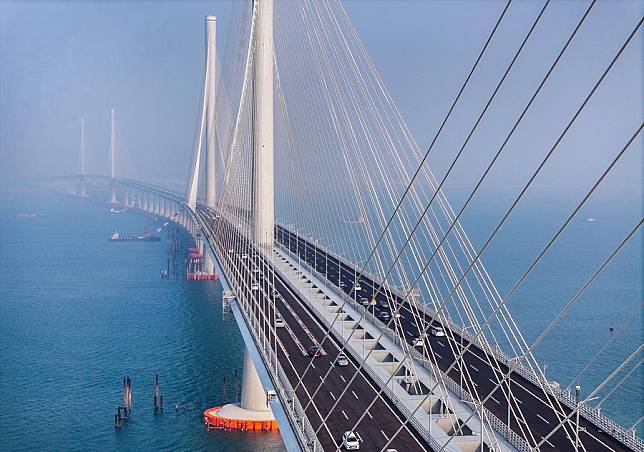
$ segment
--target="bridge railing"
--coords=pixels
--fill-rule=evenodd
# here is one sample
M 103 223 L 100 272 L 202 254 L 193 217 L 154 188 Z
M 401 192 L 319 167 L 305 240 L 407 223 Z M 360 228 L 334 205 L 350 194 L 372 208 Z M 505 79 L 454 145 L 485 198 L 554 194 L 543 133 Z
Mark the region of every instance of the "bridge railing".
M 256 322 L 251 319 L 248 310 L 252 299 L 251 290 L 239 291 L 239 284 L 234 284 L 235 296 L 238 301 L 239 310 L 248 329 L 252 334 L 256 347 L 275 387 L 278 396 L 288 416 L 300 444 L 305 449 L 313 452 L 324 451 L 310 422 L 287 376 L 279 363 L 278 356 L 270 346 L 270 342 Z M 215 253 L 225 258 L 218 260 L 223 269 L 229 275 L 235 275 L 226 257 L 228 254 L 223 251 L 217 242 L 206 233 L 204 237 Z M 190 211 L 193 218 L 200 224 L 201 217 Z
M 493 347 L 472 336 L 466 329 L 455 323 L 451 319 L 447 318 L 440 321 L 447 324 L 448 328 L 479 347 L 484 352 L 492 355 L 501 363 L 514 372 L 559 400 L 569 408 L 574 410 L 577 406 L 575 398 L 568 392 L 563 390 L 557 385 L 538 374 L 523 364 L 510 357 L 497 346 Z M 616 439 L 634 450 L 644 450 L 644 441 L 636 435 L 634 429 L 627 429 L 606 416 L 588 404 L 583 404 L 579 407 L 580 415 L 588 420 Z M 349 267 L 356 268 L 355 264 L 341 257 L 331 250 L 318 243 L 314 243 L 315 239 L 304 234 L 297 235 L 309 242 L 310 246 L 321 250 Z M 378 284 L 382 284 L 386 289 L 402 299 L 406 296 L 400 290 L 385 283 L 376 276 L 365 271 L 362 275 Z M 424 303 L 417 303 L 416 306 L 432 317 L 437 317 L 438 313 Z M 280 223 L 279 226 L 291 233 L 296 233 L 286 226 Z M 309 266 L 318 274 L 317 270 Z M 376 321 L 381 322 L 373 316 Z

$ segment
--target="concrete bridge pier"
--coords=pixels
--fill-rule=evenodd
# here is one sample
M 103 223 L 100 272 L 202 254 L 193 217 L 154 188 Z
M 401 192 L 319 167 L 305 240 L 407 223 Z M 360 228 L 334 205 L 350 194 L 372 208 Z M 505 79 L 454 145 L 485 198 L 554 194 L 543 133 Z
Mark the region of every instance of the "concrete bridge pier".
M 119 203 L 118 198 L 116 193 L 115 182 L 113 179 L 110 183 L 110 204 L 117 204 Z
M 208 252 L 204 250 L 204 267 L 203 269 L 204 273 L 211 275 L 215 273 L 214 264 L 212 258 Z
M 220 408 L 216 408 L 206 411 L 206 416 L 209 422 L 215 425 L 218 423 L 224 423 L 234 420 L 240 429 L 242 425 L 247 429 L 254 429 L 255 423 L 261 423 L 264 427 L 269 425 L 276 430 L 277 426 L 272 410 L 267 403 L 267 398 L 251 356 L 248 350 L 245 350 L 244 355 L 242 388 L 241 399 L 240 403 L 233 403 L 225 405 Z
M 130 193 L 129 189 L 126 188 L 124 191 L 124 200 L 123 202 L 125 207 L 130 207 Z

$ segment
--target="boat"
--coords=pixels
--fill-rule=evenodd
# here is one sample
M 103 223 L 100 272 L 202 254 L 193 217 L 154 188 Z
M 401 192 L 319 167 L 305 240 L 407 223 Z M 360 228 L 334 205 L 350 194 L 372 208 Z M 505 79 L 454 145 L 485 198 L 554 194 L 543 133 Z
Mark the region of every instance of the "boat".
M 136 241 L 153 242 L 157 242 L 161 240 L 159 236 L 153 234 L 146 231 L 142 236 L 121 237 L 118 231 L 114 231 L 114 232 L 108 240 L 111 241 Z
M 112 207 L 109 211 L 110 213 L 119 214 L 124 212 L 126 210 L 124 209 L 120 209 Z
M 44 218 L 45 216 L 44 214 L 40 213 L 20 213 L 15 215 L 15 217 L 19 219 L 29 219 Z
M 584 222 L 591 223 L 598 221 L 594 218 L 588 218 L 584 220 Z

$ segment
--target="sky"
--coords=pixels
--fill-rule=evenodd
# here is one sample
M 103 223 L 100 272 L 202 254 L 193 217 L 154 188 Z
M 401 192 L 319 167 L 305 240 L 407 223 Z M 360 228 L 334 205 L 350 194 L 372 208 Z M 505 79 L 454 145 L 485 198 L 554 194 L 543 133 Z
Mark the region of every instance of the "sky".
M 116 172 L 153 181 L 186 180 L 199 108 L 204 55 L 203 17 L 208 14 L 218 15 L 218 48 L 223 49 L 240 13 L 237 1 L 18 1 L 0 1 L 0 186 L 7 188 L 24 179 L 78 173 L 79 163 L 79 117 L 85 117 L 88 173 L 107 174 L 108 163 L 110 107 L 116 110 L 120 155 Z M 421 149 L 426 149 L 504 4 L 492 1 L 350 1 L 344 5 Z M 516 135 L 508 153 L 491 174 L 491 189 L 520 186 L 545 152 L 642 15 L 643 2 L 599 2 Z M 642 121 L 642 33 L 641 29 L 567 138 L 538 182 L 541 188 L 559 190 L 589 185 Z M 469 187 L 477 178 L 584 11 L 585 1 L 552 2 L 468 148 L 468 154 L 455 168 L 447 186 Z M 437 175 L 445 171 L 539 9 L 542 2 L 514 2 L 429 162 Z M 642 200 L 642 139 L 638 139 L 607 182 L 605 192 L 619 195 L 630 194 Z

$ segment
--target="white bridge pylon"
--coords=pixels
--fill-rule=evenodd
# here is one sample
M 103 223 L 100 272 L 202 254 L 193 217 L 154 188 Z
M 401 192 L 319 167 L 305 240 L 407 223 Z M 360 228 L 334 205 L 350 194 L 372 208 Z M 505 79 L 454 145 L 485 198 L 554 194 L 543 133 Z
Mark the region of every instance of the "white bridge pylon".
M 274 222 L 273 132 L 273 82 L 274 60 L 273 33 L 273 0 L 256 1 L 253 12 L 254 18 L 251 33 L 255 50 L 255 58 L 247 60 L 247 64 L 256 64 L 253 73 L 254 94 L 253 107 L 255 111 L 253 127 L 254 131 L 253 164 L 253 219 L 252 238 L 255 244 L 271 250 L 273 246 Z M 194 149 L 186 193 L 186 202 L 189 208 L 196 212 L 201 169 L 202 149 L 206 144 L 205 167 L 205 205 L 216 210 L 216 153 L 215 149 L 216 67 L 216 16 L 207 16 L 205 20 L 206 30 L 206 59 L 201 116 Z M 218 412 L 219 417 L 237 419 L 266 421 L 275 419 L 266 399 L 266 394 L 250 354 L 246 350 L 244 360 L 241 402 L 226 405 Z M 204 257 L 204 271 L 211 273 L 215 270 L 212 258 L 202 240 L 198 245 Z
M 216 169 L 215 136 L 216 49 L 216 16 L 207 16 L 205 20 L 206 50 L 204 83 L 202 109 L 198 133 L 193 154 L 186 196 L 186 203 L 194 211 L 196 207 L 199 184 L 201 161 L 201 151 L 203 146 L 205 129 L 206 147 L 206 205 L 211 208 L 216 208 Z M 211 256 L 205 248 L 203 240 L 197 244 L 204 258 L 204 272 L 211 275 L 214 271 L 214 265 Z

